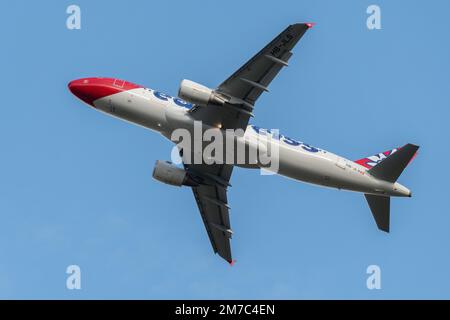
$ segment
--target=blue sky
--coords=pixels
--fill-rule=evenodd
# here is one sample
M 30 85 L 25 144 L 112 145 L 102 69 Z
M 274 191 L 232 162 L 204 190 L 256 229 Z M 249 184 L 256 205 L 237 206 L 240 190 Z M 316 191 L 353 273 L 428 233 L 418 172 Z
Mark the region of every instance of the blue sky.
M 127 298 L 150 299 L 173 298 L 285 298 L 289 299 L 332 298 L 450 298 L 449 213 L 448 204 L 449 114 L 450 82 L 449 1 L 229 1 L 225 4 L 213 1 L 135 1 L 121 2 L 75 1 L 16 1 L 9 3 L 1 18 L 2 49 L 0 53 L 2 100 L 0 123 L 0 298 Z M 271 85 L 271 91 L 259 99 L 253 123 L 269 128 L 279 128 L 285 134 L 355 160 L 409 142 L 421 145 L 420 154 L 398 180 L 413 190 L 413 199 L 392 199 L 390 235 L 378 231 L 362 195 L 311 186 L 277 176 L 260 176 L 258 171 L 235 169 L 229 194 L 232 227 L 235 233 L 232 244 L 236 264 L 233 268 L 213 253 L 190 190 L 170 187 L 153 181 L 151 174 L 156 159 L 170 159 L 171 143 L 154 133 L 107 116 L 85 106 L 66 90 L 69 80 L 89 76 L 112 76 L 176 95 L 180 80 L 188 78 L 214 88 L 290 23 L 311 21 L 318 23 L 298 44 L 289 65 Z M 67 30 L 65 24 L 67 6 L 74 3 L 82 8 L 82 30 Z M 371 3 L 381 6 L 382 30 L 369 31 L 366 26 L 366 9 Z M 82 290 L 66 290 L 66 266 L 73 264 L 81 266 Z M 381 266 L 382 290 L 366 289 L 366 267 L 372 264 Z

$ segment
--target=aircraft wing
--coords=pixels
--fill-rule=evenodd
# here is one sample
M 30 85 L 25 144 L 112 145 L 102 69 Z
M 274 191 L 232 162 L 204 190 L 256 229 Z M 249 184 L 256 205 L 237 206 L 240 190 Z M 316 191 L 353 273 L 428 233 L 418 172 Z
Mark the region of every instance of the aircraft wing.
M 230 263 L 233 261 L 231 252 L 230 241 L 232 234 L 229 217 L 229 208 L 227 198 L 227 190 L 233 167 L 232 165 L 220 164 L 213 164 L 211 165 L 201 164 L 184 165 L 187 170 L 201 175 L 205 183 L 192 188 L 201 216 L 209 237 L 213 250 Z
M 282 68 L 288 65 L 288 60 L 292 55 L 291 51 L 304 34 L 313 24 L 309 23 L 297 23 L 289 26 L 276 37 L 267 45 L 220 85 L 215 91 L 220 95 L 226 98 L 227 103 L 223 106 L 209 106 L 205 107 L 199 106 L 194 107 L 191 112 L 195 117 L 204 122 L 216 124 L 220 123 L 223 127 L 235 129 L 238 128 L 245 129 L 251 116 L 253 116 L 252 112 L 255 102 L 264 91 L 268 91 L 268 86 Z
M 221 105 L 196 106 L 190 110 L 190 115 L 195 119 L 207 124 L 218 125 L 223 129 L 245 129 L 251 116 L 254 104 L 263 91 L 267 91 L 268 86 L 278 73 L 287 63 L 292 54 L 291 51 L 295 45 L 312 24 L 302 23 L 289 26 L 259 52 L 219 86 L 215 91 L 225 99 L 226 103 Z M 226 260 L 232 264 L 230 241 L 232 233 L 229 218 L 229 208 L 227 198 L 227 189 L 232 172 L 233 166 L 225 164 L 195 164 L 185 165 L 186 170 L 195 172 L 197 176 L 202 176 L 205 182 L 196 187 L 192 187 L 195 198 L 214 251 Z

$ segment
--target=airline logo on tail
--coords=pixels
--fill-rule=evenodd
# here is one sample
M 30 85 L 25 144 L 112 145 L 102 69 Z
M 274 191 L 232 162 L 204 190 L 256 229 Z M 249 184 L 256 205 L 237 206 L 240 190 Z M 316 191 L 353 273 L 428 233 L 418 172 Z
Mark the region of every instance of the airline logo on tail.
M 390 150 L 371 156 L 357 160 L 355 162 L 367 168 L 368 169 L 370 169 L 378 164 L 389 156 L 398 151 L 401 148 L 397 148 Z

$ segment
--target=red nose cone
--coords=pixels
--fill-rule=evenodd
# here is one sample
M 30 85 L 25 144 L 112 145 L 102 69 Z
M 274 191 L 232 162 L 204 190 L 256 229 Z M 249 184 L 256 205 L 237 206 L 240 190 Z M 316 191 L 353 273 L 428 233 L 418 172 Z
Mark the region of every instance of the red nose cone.
M 68 85 L 69 90 L 76 96 L 83 101 L 90 105 L 94 106 L 94 101 L 120 92 L 142 87 L 129 82 L 117 79 L 109 78 L 84 78 L 72 81 Z

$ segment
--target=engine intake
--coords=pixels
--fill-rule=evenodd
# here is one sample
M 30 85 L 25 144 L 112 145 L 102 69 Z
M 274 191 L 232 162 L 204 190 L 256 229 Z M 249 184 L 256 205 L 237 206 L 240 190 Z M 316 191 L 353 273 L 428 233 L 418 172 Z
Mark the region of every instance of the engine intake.
M 185 79 L 181 81 L 180 86 L 178 93 L 179 97 L 191 103 L 199 105 L 206 106 L 209 104 L 223 105 L 226 101 L 223 97 L 213 90 L 207 87 L 197 83 L 190 80 Z
M 184 185 L 189 186 L 197 186 L 198 184 L 189 175 L 185 170 L 174 165 L 170 161 L 165 161 L 157 160 L 153 172 L 153 178 L 163 183 L 175 186 L 180 186 Z

